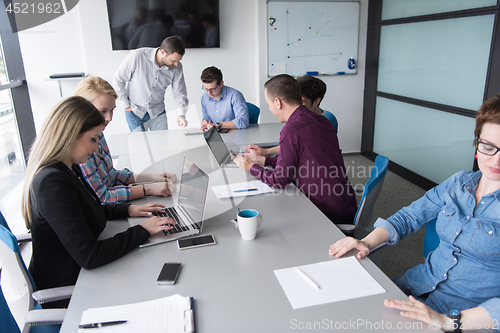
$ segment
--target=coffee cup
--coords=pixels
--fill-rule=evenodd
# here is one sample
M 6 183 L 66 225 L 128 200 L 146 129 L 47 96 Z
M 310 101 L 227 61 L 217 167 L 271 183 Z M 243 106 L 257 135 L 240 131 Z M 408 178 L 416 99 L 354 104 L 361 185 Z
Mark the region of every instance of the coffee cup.
M 261 223 L 261 217 L 258 211 L 251 209 L 239 210 L 237 217 L 238 226 L 242 239 L 247 240 L 251 240 L 256 239 L 257 231 Z

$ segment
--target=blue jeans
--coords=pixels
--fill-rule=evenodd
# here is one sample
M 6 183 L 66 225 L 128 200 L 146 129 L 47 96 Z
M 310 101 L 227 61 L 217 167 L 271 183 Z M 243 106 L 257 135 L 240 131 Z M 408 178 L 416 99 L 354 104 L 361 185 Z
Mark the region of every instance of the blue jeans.
M 164 111 L 152 119 L 151 120 L 150 116 L 147 112 L 143 118 L 138 117 L 134 112 L 125 110 L 125 114 L 128 125 L 131 132 L 145 131 L 149 128 L 151 131 L 158 130 L 164 130 L 168 129 L 168 122 L 166 114 L 166 111 Z

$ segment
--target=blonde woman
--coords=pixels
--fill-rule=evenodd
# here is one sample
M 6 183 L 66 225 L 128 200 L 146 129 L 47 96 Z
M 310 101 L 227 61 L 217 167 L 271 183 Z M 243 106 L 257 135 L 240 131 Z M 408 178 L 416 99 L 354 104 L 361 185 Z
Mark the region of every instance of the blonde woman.
M 176 175 L 171 173 L 166 172 L 157 174 L 136 174 L 127 169 L 117 170 L 114 167 L 111 155 L 103 133 L 98 142 L 99 148 L 86 162 L 80 165 L 85 178 L 97 194 L 103 203 L 119 203 L 142 197 L 147 195 L 168 196 L 177 189 L 173 183 L 176 181 Z M 93 76 L 84 78 L 78 85 L 74 95 L 83 97 L 88 100 L 101 112 L 105 119 L 105 128 L 112 119 L 117 95 L 114 89 L 106 80 Z M 135 186 L 130 186 L 129 184 L 141 182 L 157 182 L 148 184 L 139 184 Z
M 28 229 L 31 229 L 33 252 L 29 269 L 37 288 L 42 289 L 75 284 L 81 267 L 92 269 L 114 261 L 137 247 L 152 235 L 163 230 L 168 230 L 175 221 L 169 218 L 151 217 L 139 225 L 131 227 L 109 239 L 97 240 L 105 227 L 107 219 L 122 218 L 129 216 L 150 216 L 152 211 L 158 211 L 162 205 L 151 203 L 141 206 L 125 204 L 110 205 L 101 203 L 92 188 L 84 179 L 78 164 L 84 163 L 98 148 L 98 142 L 105 124 L 104 117 L 90 102 L 81 97 L 70 97 L 57 105 L 48 115 L 31 149 L 25 177 L 22 202 L 22 210 Z M 54 302 L 51 306 L 66 306 L 67 302 Z

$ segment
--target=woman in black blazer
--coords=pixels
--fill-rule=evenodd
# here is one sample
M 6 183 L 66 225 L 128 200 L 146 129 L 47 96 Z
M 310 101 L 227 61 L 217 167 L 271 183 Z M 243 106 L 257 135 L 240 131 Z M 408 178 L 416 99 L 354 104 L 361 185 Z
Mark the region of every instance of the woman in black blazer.
M 114 261 L 132 250 L 155 233 L 172 228 L 168 224 L 175 224 L 174 220 L 167 218 L 151 217 L 139 225 L 131 227 L 109 239 L 97 240 L 109 219 L 131 216 L 150 216 L 152 211 L 159 210 L 162 205 L 151 203 L 141 206 L 127 204 L 101 205 L 99 198 L 84 179 L 78 164 L 84 163 L 96 148 L 103 129 L 105 121 L 101 113 L 88 101 L 81 97 L 70 97 L 57 105 L 48 115 L 31 149 L 24 182 L 22 210 L 26 223 L 32 234 L 33 252 L 29 269 L 38 290 L 75 284 L 81 267 L 92 269 Z M 66 303 L 49 305 L 55 306 L 68 305 Z

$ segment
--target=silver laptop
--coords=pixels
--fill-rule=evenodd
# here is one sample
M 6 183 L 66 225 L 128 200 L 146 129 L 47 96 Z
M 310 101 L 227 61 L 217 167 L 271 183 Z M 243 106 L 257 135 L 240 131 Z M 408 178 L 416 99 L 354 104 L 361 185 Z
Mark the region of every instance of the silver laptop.
M 203 221 L 209 182 L 209 176 L 195 164 L 186 157 L 184 157 L 183 169 L 181 178 L 178 201 L 178 204 L 172 207 L 165 207 L 162 212 L 153 212 L 154 215 L 166 217 L 171 217 L 178 222 L 172 229 L 157 233 L 153 235 L 144 243 L 139 246 L 144 247 L 200 234 L 202 230 Z M 133 220 L 129 219 L 130 225 L 137 224 L 137 219 Z
M 214 126 L 205 132 L 204 137 L 208 146 L 212 152 L 220 167 L 223 168 L 238 168 L 238 165 L 232 160 L 231 155 L 231 151 L 227 147 L 219 133 Z

